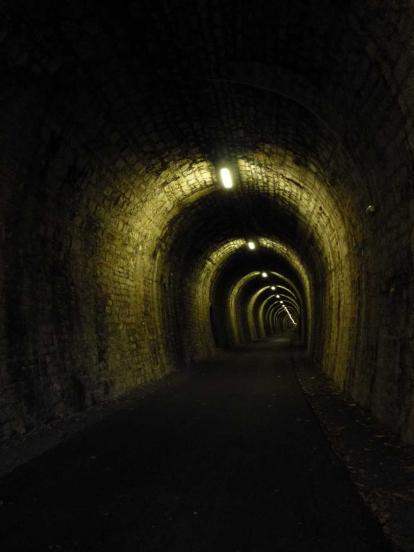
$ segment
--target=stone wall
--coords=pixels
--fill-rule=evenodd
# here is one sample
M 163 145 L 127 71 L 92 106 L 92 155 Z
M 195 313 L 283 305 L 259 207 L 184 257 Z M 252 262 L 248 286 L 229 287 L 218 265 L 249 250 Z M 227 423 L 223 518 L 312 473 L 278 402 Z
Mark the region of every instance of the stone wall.
M 241 243 L 251 236 L 283 244 L 274 257 L 276 265 L 282 256 L 301 288 L 309 320 L 310 350 L 317 363 L 344 389 L 407 440 L 414 441 L 414 391 L 413 242 L 412 153 L 414 133 L 412 35 L 414 20 L 411 5 L 401 0 L 384 3 L 371 0 L 347 3 L 318 2 L 317 6 L 304 2 L 250 4 L 209 2 L 154 2 L 106 3 L 82 2 L 60 3 L 15 0 L 0 3 L 2 80 L 0 122 L 0 427 L 3 439 L 124 393 L 215 350 L 209 312 L 226 269 L 230 272 L 222 291 L 223 299 L 243 274 L 230 268 Z M 232 166 L 236 187 L 229 194 L 219 188 L 217 166 L 224 162 Z M 245 270 L 253 271 L 269 257 L 246 257 Z M 245 313 L 247 294 L 235 310 Z

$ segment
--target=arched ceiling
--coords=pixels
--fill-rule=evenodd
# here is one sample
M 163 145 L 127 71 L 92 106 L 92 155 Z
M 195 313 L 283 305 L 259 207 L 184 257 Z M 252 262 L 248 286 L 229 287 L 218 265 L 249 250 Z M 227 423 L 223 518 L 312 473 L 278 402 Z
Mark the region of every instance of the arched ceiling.
M 394 332 L 396 312 L 382 296 L 367 293 L 368 288 L 392 287 L 397 274 L 409 274 L 412 267 L 411 219 L 410 208 L 413 135 L 412 5 L 404 1 L 280 2 L 150 0 L 125 2 L 12 0 L 0 4 L 2 80 L 0 124 L 5 188 L 1 204 L 6 235 L 14 238 L 5 247 L 5 287 L 19 314 L 8 305 L 6 316 L 16 328 L 25 319 L 26 299 L 17 307 L 23 290 L 45 304 L 54 293 L 73 323 L 59 318 L 59 327 L 70 333 L 70 348 L 78 350 L 72 363 L 81 366 L 86 357 L 109 386 L 120 392 L 172 366 L 166 350 L 183 341 L 183 350 L 209 349 L 210 337 L 198 337 L 206 324 L 206 309 L 219 281 L 235 286 L 245 274 L 257 270 L 253 254 L 238 265 L 236 250 L 247 238 L 281 244 L 273 259 L 297 285 L 308 313 L 314 312 L 314 334 L 320 336 L 314 355 L 341 386 L 353 385 L 359 376 L 349 370 L 366 354 L 375 365 L 377 336 L 358 341 L 358 328 L 386 309 L 387 331 Z M 233 190 L 221 190 L 217 169 L 223 163 L 231 169 L 236 184 Z M 43 351 L 47 333 L 27 339 L 27 356 Z M 53 313 L 31 307 L 40 328 L 55 324 Z M 191 324 L 191 316 L 178 323 L 179 299 L 187 301 L 186 312 L 196 311 L 199 322 Z M 184 340 L 175 335 L 181 325 L 189 330 Z M 14 340 L 8 349 L 12 356 L 22 344 Z M 97 322 L 96 312 L 105 313 L 105 320 Z M 17 283 L 13 274 L 24 274 Z

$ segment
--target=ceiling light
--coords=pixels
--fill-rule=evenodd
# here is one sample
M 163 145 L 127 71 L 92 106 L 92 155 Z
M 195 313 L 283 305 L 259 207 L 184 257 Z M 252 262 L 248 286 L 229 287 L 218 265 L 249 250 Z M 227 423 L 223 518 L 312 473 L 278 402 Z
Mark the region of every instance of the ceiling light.
M 251 250 L 254 250 L 256 248 L 256 244 L 252 241 L 248 241 L 247 243 L 247 247 Z
M 276 298 L 280 299 L 280 295 L 278 294 L 277 293 Z
M 261 274 L 263 278 L 267 278 L 268 276 L 267 272 L 262 272 L 262 274 Z
M 224 188 L 229 189 L 233 187 L 233 182 L 231 173 L 229 169 L 227 168 L 221 168 L 220 171 L 220 176 L 222 184 Z
M 275 286 L 271 286 L 271 290 L 273 291 L 277 289 L 276 288 Z

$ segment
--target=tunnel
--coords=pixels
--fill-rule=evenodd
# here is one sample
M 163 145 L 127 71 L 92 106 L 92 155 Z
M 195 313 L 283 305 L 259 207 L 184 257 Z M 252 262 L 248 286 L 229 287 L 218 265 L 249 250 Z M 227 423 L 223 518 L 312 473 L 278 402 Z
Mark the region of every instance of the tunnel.
M 392 550 L 413 550 L 414 488 L 414 334 L 413 221 L 414 115 L 413 4 L 407 0 L 352 0 L 348 1 L 144 0 L 123 2 L 4 0 L 0 6 L 1 105 L 0 110 L 0 439 L 4 457 L 0 464 L 0 518 L 4 516 L 4 550 L 240 550 Z M 308 468 L 313 473 L 334 454 L 342 468 L 349 478 L 349 534 L 371 534 L 351 543 L 344 528 L 338 541 L 318 525 L 314 503 L 298 496 L 306 521 L 286 518 L 279 527 L 309 527 L 300 540 L 293 528 L 278 542 L 270 502 L 262 494 L 237 522 L 257 529 L 235 538 L 236 483 L 215 511 L 207 482 L 197 497 L 211 513 L 203 526 L 198 506 L 189 506 L 196 530 L 183 521 L 174 525 L 174 541 L 167 529 L 151 532 L 162 506 L 163 492 L 184 465 L 188 471 L 236 442 L 238 448 L 211 465 L 214 473 L 232 459 L 250 466 L 238 483 L 255 473 L 255 489 L 268 487 L 271 468 L 262 450 L 266 446 L 284 471 L 292 468 L 304 489 L 312 477 L 295 462 L 326 446 L 326 458 Z M 144 529 L 124 512 L 132 530 L 110 522 L 103 543 L 97 538 L 99 513 L 89 529 L 63 538 L 65 523 L 82 526 L 80 515 L 67 513 L 77 499 L 69 493 L 73 484 L 89 486 L 76 455 L 86 454 L 93 466 L 98 437 L 109 448 L 107 452 L 129 477 Z M 179 430 L 199 419 L 194 435 L 205 435 L 205 450 L 198 442 L 156 492 L 144 486 L 151 503 L 140 500 L 134 463 L 142 475 L 165 455 L 160 442 L 188 448 Z M 358 482 L 358 472 L 371 473 L 374 467 L 344 466 L 354 450 L 368 451 L 379 434 L 385 452 L 378 452 L 379 482 Z M 67 466 L 65 447 L 73 465 L 64 477 L 69 507 L 57 499 L 60 466 Z M 105 471 L 81 498 L 94 511 L 91 495 L 104 487 Z M 275 442 L 294 452 L 302 439 L 301 452 L 286 464 Z M 293 426 L 312 419 L 316 429 L 295 433 Z M 39 506 L 38 517 L 35 497 L 49 497 L 56 507 Z M 372 428 L 372 436 L 357 437 L 357 424 Z M 348 497 L 333 475 L 332 493 Z M 114 412 L 105 435 L 101 413 Z M 138 447 L 122 463 L 123 447 Z M 340 509 L 326 490 L 330 512 Z M 256 421 L 265 406 L 273 417 Z M 347 441 L 340 438 L 355 423 Z M 387 446 L 394 452 L 388 466 Z M 237 392 L 243 408 L 234 403 Z

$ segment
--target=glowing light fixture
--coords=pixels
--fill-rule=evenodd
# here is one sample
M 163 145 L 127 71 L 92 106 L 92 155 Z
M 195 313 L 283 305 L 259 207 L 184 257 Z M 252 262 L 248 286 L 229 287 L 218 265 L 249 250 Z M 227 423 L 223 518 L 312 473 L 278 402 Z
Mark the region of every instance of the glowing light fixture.
M 252 250 L 256 249 L 256 245 L 255 242 L 251 241 L 248 241 L 247 243 L 247 247 L 251 250 Z
M 227 168 L 221 168 L 220 171 L 220 176 L 223 187 L 227 189 L 231 189 L 233 186 L 233 181 L 231 173 L 229 169 Z
M 268 276 L 267 272 L 262 272 L 262 274 L 261 274 L 263 278 L 267 278 Z
M 280 299 L 280 295 L 278 294 L 277 293 L 276 298 Z
M 273 291 L 277 289 L 276 288 L 275 286 L 271 286 L 271 290 Z

